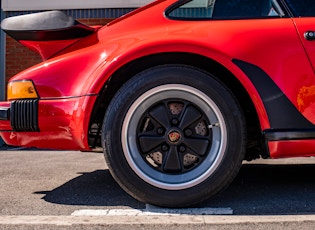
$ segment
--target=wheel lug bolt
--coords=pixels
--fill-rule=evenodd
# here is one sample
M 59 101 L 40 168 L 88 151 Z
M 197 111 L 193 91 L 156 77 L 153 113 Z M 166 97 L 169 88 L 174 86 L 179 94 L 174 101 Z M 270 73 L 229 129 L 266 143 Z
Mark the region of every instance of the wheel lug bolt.
M 174 118 L 173 118 L 171 122 L 172 122 L 173 125 L 177 125 L 179 123 L 178 119 Z
M 187 129 L 186 131 L 185 129 L 185 135 L 187 136 L 191 136 L 193 133 L 191 129 Z
M 179 151 L 181 152 L 185 152 L 186 151 L 186 147 L 184 146 L 180 146 Z
M 168 150 L 168 146 L 167 145 L 163 145 L 162 148 L 163 151 L 167 151 Z
M 157 132 L 159 135 L 163 135 L 164 131 L 163 128 L 159 128 L 158 127 Z

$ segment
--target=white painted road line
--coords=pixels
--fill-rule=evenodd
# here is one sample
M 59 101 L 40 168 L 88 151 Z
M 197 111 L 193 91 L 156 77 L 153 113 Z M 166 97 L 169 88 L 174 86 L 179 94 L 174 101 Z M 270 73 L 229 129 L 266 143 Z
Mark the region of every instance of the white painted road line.
M 185 215 L 231 215 L 233 214 L 233 210 L 230 208 L 212 208 L 208 207 L 202 208 L 195 208 L 177 209 L 173 209 L 163 208 L 147 204 L 146 203 L 146 208 L 144 211 L 144 212 L 154 214 L 166 214 Z
M 142 216 L 165 215 L 169 216 L 174 215 L 174 216 L 185 215 L 229 215 L 233 214 L 233 210 L 230 208 L 198 208 L 176 209 L 172 209 L 162 208 L 150 205 L 146 205 L 146 209 L 109 209 L 99 210 L 87 209 L 77 210 L 70 215 L 75 216 Z

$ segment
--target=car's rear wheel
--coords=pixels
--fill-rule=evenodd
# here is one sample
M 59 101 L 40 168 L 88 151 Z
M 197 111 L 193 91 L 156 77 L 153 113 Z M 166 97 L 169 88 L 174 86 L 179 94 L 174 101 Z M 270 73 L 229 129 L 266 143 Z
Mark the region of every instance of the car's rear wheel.
M 199 70 L 185 66 L 167 65 L 150 69 L 139 74 L 131 79 L 117 92 L 112 101 L 105 116 L 103 127 L 103 140 L 106 161 L 113 176 L 121 186 L 131 195 L 140 201 L 160 206 L 175 207 L 181 207 L 191 205 L 207 199 L 229 185 L 237 173 L 244 157 L 245 136 L 245 128 L 244 119 L 240 107 L 231 93 L 218 81 L 214 77 Z

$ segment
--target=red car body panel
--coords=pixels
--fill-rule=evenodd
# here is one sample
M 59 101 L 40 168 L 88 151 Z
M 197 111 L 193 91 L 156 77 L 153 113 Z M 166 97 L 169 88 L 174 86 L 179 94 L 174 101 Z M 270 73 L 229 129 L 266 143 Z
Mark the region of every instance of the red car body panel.
M 39 115 L 39 126 L 42 132 L 15 132 L 9 131 L 1 133 L 4 140 L 14 146 L 26 146 L 30 147 L 35 146 L 39 148 L 69 149 L 78 150 L 89 150 L 88 142 L 86 133 L 88 128 L 90 113 L 96 98 L 96 96 L 82 96 L 84 97 L 79 97 L 64 99 L 58 99 L 44 100 L 39 103 L 38 113 Z M 10 122 L 2 122 L 0 128 L 2 130 L 11 130 Z
M 301 157 L 309 157 L 314 156 L 315 141 L 313 140 L 294 140 L 290 141 L 277 141 L 269 142 L 268 145 L 269 150 L 271 158 L 280 158 Z
M 307 52 L 309 58 L 312 64 L 313 68 L 315 67 L 315 49 L 314 42 L 309 40 L 305 39 L 305 33 L 308 31 L 312 31 L 312 27 L 314 24 L 314 17 L 311 17 L 307 18 L 295 18 L 294 21 L 296 25 L 297 29 L 298 32 L 305 48 Z
M 40 132 L 18 132 L 12 131 L 9 121 L 0 121 L 1 135 L 7 144 L 32 147 L 65 149 L 90 150 L 87 138 L 90 119 L 97 96 L 108 80 L 116 71 L 132 61 L 155 54 L 170 53 L 187 53 L 200 55 L 221 64 L 233 74 L 248 92 L 256 109 L 262 131 L 275 128 L 271 125 L 263 100 L 256 87 L 246 74 L 232 61 L 235 59 L 250 63 L 258 67 L 266 73 L 294 106 L 310 123 L 315 124 L 315 81 L 314 70 L 315 58 L 313 54 L 314 45 L 303 39 L 304 30 L 308 30 L 314 18 L 303 19 L 281 18 L 229 20 L 228 25 L 226 20 L 189 21 L 173 20 L 166 17 L 164 12 L 175 0 L 157 1 L 145 10 L 134 13 L 98 30 L 94 34 L 74 42 L 74 40 L 56 43 L 52 41 L 32 43 L 21 41 L 39 52 L 43 58 L 54 57 L 26 70 L 15 76 L 12 80 L 32 80 L 40 97 L 39 106 L 39 122 Z M 311 140 L 297 141 L 274 141 L 268 142 L 269 151 L 272 158 L 303 156 L 315 156 L 315 151 L 312 151 L 315 141 Z M 1 102 L 0 107 L 10 108 L 10 102 Z
M 64 49 L 74 43 L 78 41 L 78 39 L 71 39 L 71 40 L 51 41 L 26 41 L 20 40 L 19 42 L 23 45 L 36 52 L 39 53 L 43 60 L 47 60 L 48 59 L 60 51 Z

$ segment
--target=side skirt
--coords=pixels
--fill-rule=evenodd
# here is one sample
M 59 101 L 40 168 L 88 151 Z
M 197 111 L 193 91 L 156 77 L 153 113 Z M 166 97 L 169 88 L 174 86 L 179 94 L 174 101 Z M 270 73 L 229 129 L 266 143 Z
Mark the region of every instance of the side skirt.
M 294 129 L 280 130 L 273 129 L 269 130 L 265 130 L 263 133 L 266 145 L 267 151 L 270 155 L 271 158 L 279 158 L 300 157 L 310 157 L 315 156 L 315 129 L 310 129 L 298 130 Z

